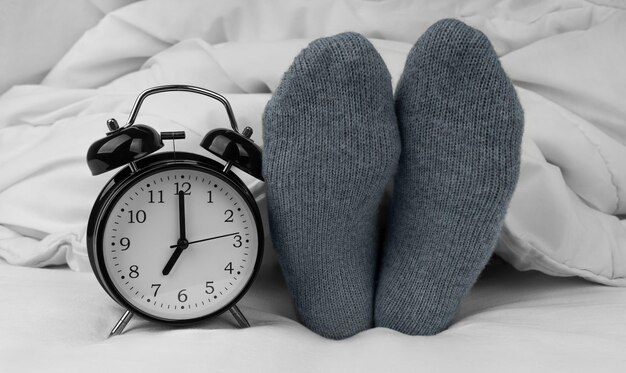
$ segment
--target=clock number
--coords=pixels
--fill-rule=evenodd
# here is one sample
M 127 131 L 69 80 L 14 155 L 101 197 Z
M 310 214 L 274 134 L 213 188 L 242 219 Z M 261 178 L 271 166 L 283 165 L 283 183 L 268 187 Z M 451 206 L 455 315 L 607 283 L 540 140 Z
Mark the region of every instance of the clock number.
M 242 246 L 242 237 L 240 235 L 236 235 L 234 236 L 235 242 L 234 244 L 233 242 L 233 246 L 236 248 L 238 248 Z
M 136 265 L 132 265 L 131 264 L 130 269 L 129 277 L 133 278 L 133 279 L 138 277 L 139 275 L 138 270 L 138 266 Z
M 212 191 L 208 191 L 208 199 L 207 203 L 213 203 L 212 198 Z
M 129 210 L 130 219 L 129 223 L 133 223 L 137 222 L 140 223 L 144 223 L 146 219 L 146 214 L 144 210 L 139 210 L 135 213 L 133 210 Z
M 148 203 L 164 203 L 163 198 L 163 191 L 161 190 L 158 191 L 158 202 L 155 202 L 154 197 L 154 193 L 151 189 L 149 192 L 150 196 L 150 199 Z
M 130 246 L 130 242 L 129 238 L 125 237 L 121 238 L 119 244 L 125 247 L 120 250 L 122 251 L 126 251 Z
M 190 190 L 191 186 L 189 182 L 183 182 L 182 185 L 177 182 L 175 183 L 174 183 L 176 187 L 176 191 L 175 195 L 178 195 L 181 190 L 185 194 L 190 194 Z
M 154 292 L 154 296 L 156 297 L 159 290 L 161 286 L 161 284 L 153 284 L 152 283 L 151 288 L 157 287 L 156 288 Z
M 229 222 L 232 223 L 233 221 L 233 216 L 234 214 L 232 210 L 226 210 L 224 214 L 228 216 L 225 220 L 225 222 Z
M 232 274 L 233 271 L 232 262 L 229 262 L 227 266 L 223 269 L 226 271 L 229 271 L 229 274 Z
M 178 294 L 178 298 L 179 302 L 183 303 L 187 301 L 187 295 L 183 292 L 187 290 L 188 289 L 182 289 Z
M 208 294 L 212 294 L 214 291 L 215 290 L 213 286 L 211 285 L 215 282 L 213 281 L 207 281 L 206 284 L 206 288 L 205 293 Z

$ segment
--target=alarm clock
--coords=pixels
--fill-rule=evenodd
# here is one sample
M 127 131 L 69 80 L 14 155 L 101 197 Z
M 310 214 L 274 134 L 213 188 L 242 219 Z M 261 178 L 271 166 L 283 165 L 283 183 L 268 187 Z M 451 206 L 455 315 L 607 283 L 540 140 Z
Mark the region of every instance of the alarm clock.
M 251 192 L 246 185 L 233 171 L 234 167 L 262 181 L 261 149 L 251 141 L 252 129 L 247 126 L 240 134 L 230 103 L 218 93 L 199 87 L 184 85 L 167 85 L 147 89 L 137 97 L 126 125 L 120 127 L 114 118 L 107 121 L 108 133 L 89 147 L 86 163 L 94 176 L 124 166 L 105 186 L 97 198 L 90 214 L 87 231 L 87 245 L 90 263 L 97 279 L 107 294 L 126 310 L 109 335 L 120 335 L 133 315 L 139 315 L 147 319 L 174 325 L 183 325 L 211 318 L 229 310 L 242 328 L 250 325 L 236 304 L 249 288 L 259 269 L 263 254 L 264 233 L 259 209 Z M 148 125 L 134 124 L 142 103 L 150 95 L 172 91 L 182 91 L 204 95 L 217 100 L 225 107 L 232 129 L 216 129 L 207 133 L 199 145 L 224 163 L 198 154 L 175 151 L 175 139 L 185 139 L 184 131 L 158 132 Z M 164 146 L 163 140 L 173 140 L 174 151 L 154 153 Z

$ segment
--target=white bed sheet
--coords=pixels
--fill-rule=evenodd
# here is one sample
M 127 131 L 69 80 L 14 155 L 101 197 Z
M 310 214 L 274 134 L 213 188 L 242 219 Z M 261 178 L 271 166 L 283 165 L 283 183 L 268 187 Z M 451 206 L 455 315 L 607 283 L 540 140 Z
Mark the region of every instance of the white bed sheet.
M 293 309 L 277 267 L 265 267 L 256 283 L 239 305 L 253 326 L 247 329 L 236 329 L 234 321 L 229 314 L 188 327 L 170 328 L 138 318 L 132 319 L 123 335 L 105 339 L 123 310 L 104 293 L 91 273 L 74 272 L 65 267 L 42 269 L 10 266 L 0 260 L 0 371 L 5 373 L 20 372 L 267 372 L 286 371 L 309 372 L 386 372 L 409 371 L 444 372 L 624 372 L 626 357 L 626 289 L 593 284 L 578 278 L 554 278 L 535 272 L 519 272 L 506 265 L 488 269 L 465 301 L 454 325 L 439 335 L 428 337 L 410 337 L 388 329 L 375 328 L 343 341 L 330 341 L 316 335 L 294 321 Z

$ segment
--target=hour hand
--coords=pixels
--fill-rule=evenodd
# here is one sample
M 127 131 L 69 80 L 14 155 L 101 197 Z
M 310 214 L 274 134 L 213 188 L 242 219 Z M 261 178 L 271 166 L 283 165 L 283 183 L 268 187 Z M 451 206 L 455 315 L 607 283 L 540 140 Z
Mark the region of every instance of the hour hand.
M 182 246 L 179 246 L 174 252 L 166 264 L 162 272 L 163 275 L 168 275 L 184 249 Z

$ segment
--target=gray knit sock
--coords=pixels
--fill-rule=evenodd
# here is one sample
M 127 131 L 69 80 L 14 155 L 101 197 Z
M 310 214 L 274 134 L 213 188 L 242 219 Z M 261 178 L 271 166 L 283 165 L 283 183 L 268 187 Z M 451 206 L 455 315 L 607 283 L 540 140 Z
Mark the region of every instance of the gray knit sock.
M 402 151 L 395 186 L 388 232 L 383 250 L 375 310 L 375 325 L 414 335 L 432 335 L 444 330 L 451 322 L 463 298 L 474 283 L 493 252 L 511 196 L 518 178 L 521 139 L 523 130 L 523 113 L 515 92 L 487 38 L 480 32 L 456 20 L 443 20 L 434 25 L 419 39 L 409 55 L 396 94 L 396 107 L 402 143 Z
M 297 56 L 265 109 L 263 167 L 266 183 L 271 234 L 288 287 L 293 297 L 297 312 L 303 324 L 322 336 L 335 339 L 348 337 L 373 326 L 374 283 L 377 257 L 377 208 L 386 184 L 395 171 L 399 155 L 400 141 L 396 122 L 390 76 L 380 56 L 366 39 L 356 33 L 346 33 L 314 41 Z

